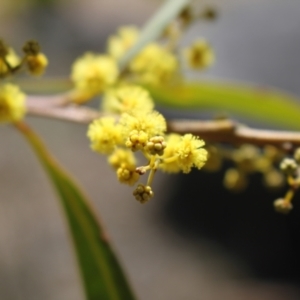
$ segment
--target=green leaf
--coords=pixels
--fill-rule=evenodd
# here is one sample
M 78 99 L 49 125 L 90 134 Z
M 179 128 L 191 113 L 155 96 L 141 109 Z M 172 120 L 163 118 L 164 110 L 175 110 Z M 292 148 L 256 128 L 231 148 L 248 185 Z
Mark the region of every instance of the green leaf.
M 86 197 L 66 172 L 57 163 L 37 135 L 24 123 L 19 123 L 15 125 L 24 135 L 33 148 L 38 157 L 45 168 L 57 191 L 61 202 L 64 208 L 74 244 L 85 288 L 86 296 L 87 300 L 132 300 L 135 298 L 129 286 L 125 276 L 109 243 L 107 236 L 91 208 Z
M 258 86 L 254 86 L 235 83 L 201 82 L 187 82 L 180 85 L 174 86 L 148 87 L 149 91 L 155 99 L 156 103 L 171 108 L 191 110 L 211 110 L 231 113 L 254 120 L 266 122 L 271 124 L 283 126 L 292 129 L 300 129 L 300 102 L 293 96 L 273 88 Z
M 141 51 L 144 46 L 156 39 L 160 37 L 161 34 L 166 27 L 180 12 L 191 0 L 169 0 L 164 2 L 165 3 L 151 19 L 146 23 L 144 27 L 140 33 L 139 38 L 135 45 L 125 53 L 123 57 L 120 59 L 119 64 L 120 68 L 123 69 L 133 57 Z

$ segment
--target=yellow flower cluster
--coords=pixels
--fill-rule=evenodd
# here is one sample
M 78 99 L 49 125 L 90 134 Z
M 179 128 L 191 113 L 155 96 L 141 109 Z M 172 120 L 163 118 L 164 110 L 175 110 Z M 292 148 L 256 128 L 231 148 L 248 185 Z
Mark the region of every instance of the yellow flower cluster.
M 152 100 L 148 91 L 136 85 L 124 85 L 117 88 L 112 88 L 107 90 L 104 95 L 102 102 L 102 107 L 103 111 L 108 112 L 115 113 L 119 113 L 131 112 L 136 110 L 140 112 L 143 111 L 147 112 L 152 110 L 154 106 Z
M 104 117 L 93 121 L 89 126 L 87 135 L 90 140 L 92 149 L 100 153 L 108 155 L 108 161 L 115 170 L 118 180 L 122 183 L 133 185 L 138 181 L 140 177 L 149 171 L 147 185 L 139 184 L 133 193 L 134 197 L 141 203 L 147 202 L 154 194 L 151 188 L 151 184 L 156 170 L 160 169 L 167 172 L 176 173 L 181 171 L 185 173 L 189 173 L 193 167 L 200 169 L 205 163 L 207 159 L 207 152 L 203 147 L 205 142 L 192 134 L 186 134 L 182 136 L 177 134 L 166 135 L 167 128 L 165 118 L 159 113 L 153 110 L 153 102 L 147 91 L 141 87 L 130 85 L 124 85 L 110 89 L 105 95 L 104 100 L 104 105 L 109 111 L 113 111 L 120 114 L 120 118 Z M 134 153 L 139 151 L 143 154 L 147 161 L 147 165 L 137 166 Z
M 166 172 L 175 173 L 182 171 L 184 173 L 189 173 L 192 167 L 199 169 L 203 167 L 207 159 L 207 151 L 202 147 L 205 145 L 204 141 L 195 136 L 191 134 L 186 134 L 182 136 L 175 134 L 170 134 L 167 140 L 167 146 L 162 157 L 162 163 L 159 167 Z
M 30 74 L 35 75 L 39 75 L 43 73 L 48 63 L 46 56 L 40 52 L 40 45 L 35 41 L 27 41 L 23 48 L 23 57 L 21 58 L 15 53 L 14 49 L 10 47 L 2 40 L 0 40 L 0 79 L 9 77 L 16 74 L 25 67 Z M 25 94 L 16 85 L 8 83 L 0 83 L 0 123 L 18 122 L 23 118 L 26 112 Z
M 152 111 L 146 112 L 142 111 L 140 112 L 136 110 L 131 114 L 125 113 L 121 116 L 120 123 L 122 127 L 122 132 L 125 139 L 125 145 L 133 151 L 142 150 L 146 150 L 146 145 L 149 140 L 150 139 L 155 136 L 159 136 L 163 135 L 166 130 L 166 122 L 163 116 L 156 111 Z
M 71 78 L 78 92 L 82 93 L 81 97 L 86 98 L 90 98 L 99 93 L 102 92 L 111 85 L 115 83 L 118 77 L 119 73 L 118 67 L 116 61 L 111 57 L 107 55 L 102 55 L 88 52 L 74 62 L 72 70 Z
M 18 86 L 11 84 L 7 83 L 7 84 L 0 85 L 0 123 L 13 122 L 15 122 L 21 120 L 25 114 L 26 110 L 25 105 L 25 94 L 23 94 L 20 90 Z
M 95 120 L 90 124 L 87 135 L 91 141 L 91 148 L 96 151 L 102 154 L 108 154 L 112 153 L 116 146 L 122 142 L 121 127 L 117 124 L 115 124 L 115 119 L 112 117 L 108 117 Z
M 144 84 L 155 85 L 159 85 L 164 84 L 170 82 L 174 78 L 177 73 L 179 68 L 178 61 L 176 57 L 173 53 L 157 43 L 151 43 L 144 48 L 133 60 L 129 66 L 129 69 L 133 74 L 136 78 L 136 80 Z
M 86 53 L 75 61 L 72 67 L 71 78 L 74 84 L 74 90 L 70 94 L 70 98 L 78 104 L 86 102 L 95 96 L 104 93 L 103 110 L 110 112 L 123 112 L 127 110 L 135 109 L 142 110 L 127 97 L 128 91 L 134 88 L 125 86 L 116 93 L 115 87 L 121 84 L 122 82 L 134 84 L 151 85 L 157 86 L 177 82 L 180 77 L 179 74 L 180 67 L 176 46 L 175 48 L 167 42 L 162 43 L 154 42 L 147 45 L 136 55 L 122 72 L 118 69 L 118 62 L 127 51 L 134 46 L 140 35 L 139 30 L 134 26 L 126 26 L 121 28 L 107 40 L 107 54 Z M 210 47 L 207 42 L 203 40 L 199 40 L 186 50 L 185 53 L 188 63 L 192 68 L 201 69 L 208 67 L 214 60 L 214 55 Z M 143 96 L 139 88 L 135 87 L 136 93 L 145 98 L 143 105 L 144 105 L 148 111 L 151 101 L 145 99 L 150 97 L 145 91 Z
M 207 159 L 207 152 L 203 147 L 205 142 L 192 134 L 179 135 L 175 134 L 166 135 L 167 127 L 165 118 L 158 112 L 154 110 L 154 103 L 148 91 L 139 85 L 162 85 L 176 82 L 179 77 L 179 60 L 175 53 L 174 43 L 165 42 L 161 44 L 154 42 L 147 45 L 135 56 L 124 70 L 118 71 L 118 61 L 138 40 L 140 33 L 135 26 L 127 26 L 119 29 L 116 34 L 110 37 L 107 44 L 107 54 L 86 53 L 75 61 L 72 70 L 71 78 L 75 86 L 73 100 L 79 104 L 84 102 L 98 94 L 102 94 L 101 110 L 107 113 L 119 114 L 119 117 L 104 117 L 93 121 L 89 126 L 87 134 L 92 150 L 102 154 L 108 155 L 108 162 L 113 167 L 120 182 L 133 186 L 143 174 L 149 173 L 147 183 L 138 185 L 133 194 L 139 202 L 144 203 L 154 196 L 151 185 L 156 170 L 160 169 L 165 172 L 174 173 L 182 172 L 189 173 L 193 167 L 201 169 Z M 188 55 L 190 59 L 194 60 L 194 65 L 200 66 L 199 57 L 199 51 L 202 68 L 212 62 L 212 53 L 209 54 L 207 44 L 198 43 L 193 46 Z M 135 152 L 141 152 L 147 161 L 145 165 L 138 166 L 134 156 Z
M 136 81 L 143 84 L 155 85 L 159 85 L 167 83 L 171 81 L 177 73 L 179 67 L 178 60 L 171 50 L 169 50 L 165 47 L 157 43 L 153 42 L 145 47 L 132 61 L 129 67 L 129 71 Z M 128 50 L 135 44 L 139 36 L 139 30 L 133 26 L 126 26 L 120 28 L 116 34 L 109 38 L 108 42 L 107 51 L 109 55 L 116 59 L 120 59 L 125 53 Z

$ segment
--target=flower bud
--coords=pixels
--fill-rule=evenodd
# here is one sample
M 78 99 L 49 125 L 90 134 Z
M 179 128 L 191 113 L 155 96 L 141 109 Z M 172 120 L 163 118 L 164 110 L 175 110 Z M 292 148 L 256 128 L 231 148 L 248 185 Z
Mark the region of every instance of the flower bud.
M 290 158 L 285 158 L 280 164 L 280 169 L 288 176 L 292 176 L 294 175 L 296 170 L 297 170 L 297 165 L 295 160 Z
M 154 195 L 154 194 L 150 186 L 146 186 L 142 184 L 139 184 L 135 190 L 134 189 L 133 195 L 135 196 L 136 200 L 143 204 L 149 201 Z
M 277 212 L 281 213 L 286 214 L 290 212 L 292 210 L 293 206 L 290 202 L 288 202 L 281 198 L 280 198 L 274 201 L 274 207 Z

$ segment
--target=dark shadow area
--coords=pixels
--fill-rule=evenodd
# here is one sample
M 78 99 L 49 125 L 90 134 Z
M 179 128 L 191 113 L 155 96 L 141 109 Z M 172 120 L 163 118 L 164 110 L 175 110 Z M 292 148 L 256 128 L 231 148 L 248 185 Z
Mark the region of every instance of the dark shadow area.
M 195 239 L 199 238 L 211 240 L 227 251 L 230 255 L 246 265 L 252 273 L 253 278 L 274 281 L 280 281 L 300 285 L 300 209 L 299 194 L 294 198 L 294 208 L 289 215 L 282 215 L 275 212 L 273 208 L 273 200 L 283 196 L 284 190 L 271 193 L 261 184 L 261 176 L 257 174 L 251 176 L 250 185 L 244 192 L 236 194 L 225 189 L 222 184 L 224 169 L 217 173 L 211 173 L 195 171 L 187 176 L 179 175 L 173 189 L 174 193 L 170 197 L 164 209 L 164 214 L 178 233 Z

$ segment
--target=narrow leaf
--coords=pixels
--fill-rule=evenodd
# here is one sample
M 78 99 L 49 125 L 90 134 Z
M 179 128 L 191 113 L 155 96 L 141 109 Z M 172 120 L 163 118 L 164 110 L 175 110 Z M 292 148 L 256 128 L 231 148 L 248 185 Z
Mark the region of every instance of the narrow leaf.
M 133 300 L 134 296 L 128 284 L 125 276 L 109 243 L 107 236 L 92 210 L 85 196 L 71 178 L 57 163 L 37 135 L 24 123 L 19 123 L 15 125 L 23 134 L 34 150 L 46 170 L 58 193 L 60 199 L 65 211 L 75 248 L 83 280 L 87 299 L 90 300 Z
M 299 120 L 300 112 L 300 103 L 298 98 L 273 88 L 247 85 L 236 83 L 200 82 L 189 82 L 176 86 L 171 86 L 154 87 L 148 88 L 157 103 L 170 108 L 184 109 L 188 110 L 193 109 L 218 111 L 231 113 L 254 120 L 260 121 L 282 126 L 293 129 L 300 129 L 300 124 Z
M 161 7 L 155 15 L 146 23 L 144 27 L 140 33 L 139 38 L 135 45 L 128 51 L 125 54 L 120 60 L 119 63 L 120 68 L 123 69 L 132 58 L 140 51 L 141 51 L 144 46 L 156 39 L 160 37 L 161 34 L 166 27 L 179 13 L 191 0 L 167 0 Z

